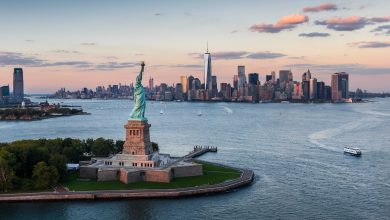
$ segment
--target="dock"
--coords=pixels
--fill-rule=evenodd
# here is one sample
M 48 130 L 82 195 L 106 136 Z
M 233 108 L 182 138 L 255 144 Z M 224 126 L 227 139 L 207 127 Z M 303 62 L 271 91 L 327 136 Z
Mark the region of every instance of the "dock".
M 183 158 L 189 159 L 190 158 L 195 158 L 200 156 L 206 153 L 211 152 L 216 152 L 218 151 L 217 147 L 213 146 L 194 146 L 193 151 L 192 151 Z

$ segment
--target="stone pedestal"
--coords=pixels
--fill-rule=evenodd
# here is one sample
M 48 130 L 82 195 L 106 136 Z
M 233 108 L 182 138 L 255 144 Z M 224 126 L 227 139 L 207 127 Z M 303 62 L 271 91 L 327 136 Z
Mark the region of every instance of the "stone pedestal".
M 126 139 L 124 145 L 123 152 L 124 154 L 137 155 L 149 155 L 153 153 L 152 145 L 150 141 L 150 136 L 149 129 L 151 125 L 146 122 L 148 121 L 136 120 L 129 120 L 127 124 L 124 126 L 126 130 Z

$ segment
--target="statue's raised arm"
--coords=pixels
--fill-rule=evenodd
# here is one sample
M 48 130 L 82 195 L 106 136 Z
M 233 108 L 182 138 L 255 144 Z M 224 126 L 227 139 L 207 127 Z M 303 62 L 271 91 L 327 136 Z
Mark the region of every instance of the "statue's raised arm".
M 129 120 L 147 120 L 144 115 L 145 114 L 146 102 L 144 87 L 142 85 L 142 75 L 144 71 L 144 68 L 145 64 L 143 61 L 141 64 L 141 70 L 139 74 L 136 78 L 136 81 L 134 91 L 134 106 L 130 115 Z
M 142 85 L 142 77 L 144 70 L 145 64 L 143 60 L 141 63 L 141 70 L 139 74 L 136 79 L 137 83 L 140 82 Z

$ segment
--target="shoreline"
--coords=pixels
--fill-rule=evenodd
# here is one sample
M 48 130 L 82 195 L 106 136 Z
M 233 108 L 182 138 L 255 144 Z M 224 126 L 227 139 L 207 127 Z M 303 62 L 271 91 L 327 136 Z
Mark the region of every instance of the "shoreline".
M 48 192 L 26 193 L 0 194 L 0 203 L 13 202 L 22 202 L 45 201 L 59 201 L 82 200 L 104 200 L 127 199 L 141 199 L 164 198 L 175 198 L 196 196 L 221 193 L 230 191 L 231 190 L 249 185 L 253 182 L 255 175 L 252 170 L 234 168 L 241 171 L 241 174 L 239 178 L 226 181 L 222 183 L 211 185 L 207 185 L 183 188 L 169 189 L 145 189 L 123 190 L 105 190 L 89 191 L 67 192 Z

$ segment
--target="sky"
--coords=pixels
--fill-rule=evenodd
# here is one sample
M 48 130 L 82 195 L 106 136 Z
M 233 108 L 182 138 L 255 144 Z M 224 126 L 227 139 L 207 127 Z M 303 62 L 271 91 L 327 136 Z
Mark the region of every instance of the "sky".
M 155 84 L 163 82 L 171 84 L 179 82 L 181 75 L 192 75 L 203 80 L 203 55 L 206 51 L 207 41 L 212 58 L 212 73 L 217 76 L 218 84 L 222 82 L 232 83 L 233 74 L 237 74 L 237 65 L 246 65 L 246 74 L 254 72 L 259 73 L 260 81 L 264 81 L 266 74 L 284 69 L 291 69 L 295 80 L 300 81 L 302 73 L 309 69 L 318 80 L 330 84 L 331 73 L 346 72 L 350 74 L 350 90 L 360 88 L 375 92 L 390 91 L 390 1 L 378 0 L 343 0 L 328 1 L 306 0 L 275 0 L 271 1 L 255 0 L 203 0 L 125 1 L 85 0 L 81 1 L 71 0 L 64 1 L 38 0 L 31 1 L 9 0 L 0 0 L 0 85 L 12 84 L 12 73 L 14 67 L 23 67 L 26 93 L 51 93 L 63 87 L 70 91 L 86 87 L 94 89 L 97 85 L 126 84 L 133 82 L 140 69 L 139 63 L 144 60 L 146 64 L 143 82 L 145 86 L 149 77 L 153 77 Z

